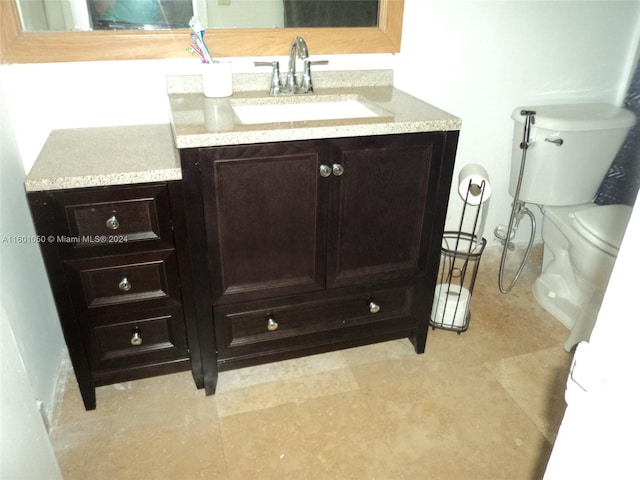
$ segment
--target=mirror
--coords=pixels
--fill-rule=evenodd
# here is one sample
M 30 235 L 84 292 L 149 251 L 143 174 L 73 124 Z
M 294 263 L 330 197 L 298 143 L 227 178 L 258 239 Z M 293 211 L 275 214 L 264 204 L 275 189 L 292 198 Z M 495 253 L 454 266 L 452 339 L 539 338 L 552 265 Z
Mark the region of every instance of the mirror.
M 100 30 L 61 32 L 41 32 L 23 31 L 17 0 L 1 0 L 0 7 L 2 61 L 9 63 L 24 63 L 105 60 L 187 58 L 188 30 Z M 207 30 L 207 42 L 215 55 L 221 57 L 235 57 L 282 56 L 287 54 L 291 40 L 296 35 L 304 36 L 312 54 L 383 53 L 392 53 L 400 51 L 404 0 L 378 0 L 377 26 L 337 27 L 312 27 L 308 26 L 275 28 L 237 27 L 216 28 Z M 211 0 L 216 4 L 233 3 L 240 0 Z M 81 0 L 53 0 L 68 2 Z M 199 4 L 205 0 L 195 0 Z
M 24 32 L 111 30 L 150 30 L 187 28 L 195 10 L 204 28 L 287 28 L 310 27 L 376 27 L 378 23 L 379 0 L 44 0 L 35 2 L 31 0 L 16 0 Z

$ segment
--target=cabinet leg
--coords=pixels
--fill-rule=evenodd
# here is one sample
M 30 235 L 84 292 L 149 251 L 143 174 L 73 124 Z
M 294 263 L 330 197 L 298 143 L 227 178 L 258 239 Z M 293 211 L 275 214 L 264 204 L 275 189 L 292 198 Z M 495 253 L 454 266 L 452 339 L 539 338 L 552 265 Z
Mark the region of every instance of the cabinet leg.
M 414 347 L 417 354 L 422 354 L 425 352 L 426 344 L 426 332 L 424 335 L 420 335 L 420 338 L 416 339 L 414 343 Z
M 215 394 L 218 378 L 218 373 L 217 368 L 213 371 L 205 372 L 204 379 L 204 383 L 205 395 L 207 396 Z
M 196 376 L 194 373 L 193 376 L 192 374 L 194 381 L 195 384 L 197 389 L 202 389 L 205 387 L 204 382 L 204 378 L 203 380 L 202 376 Z
M 416 353 L 418 354 L 422 354 L 425 352 L 426 344 L 427 337 L 429 329 L 429 324 L 420 325 L 417 330 L 412 333 L 409 337 L 409 339 L 413 345 Z
M 433 291 L 435 287 L 435 280 L 432 282 L 427 282 L 425 278 L 421 278 L 416 285 L 416 290 L 417 294 L 413 305 L 412 316 L 416 321 L 416 327 L 410 339 L 417 354 L 422 354 L 425 352 L 427 337 L 429 329 L 429 317 L 434 296 L 427 293 Z
M 96 409 L 96 396 L 95 387 L 91 386 L 89 387 L 85 387 L 79 386 L 84 405 L 87 411 Z

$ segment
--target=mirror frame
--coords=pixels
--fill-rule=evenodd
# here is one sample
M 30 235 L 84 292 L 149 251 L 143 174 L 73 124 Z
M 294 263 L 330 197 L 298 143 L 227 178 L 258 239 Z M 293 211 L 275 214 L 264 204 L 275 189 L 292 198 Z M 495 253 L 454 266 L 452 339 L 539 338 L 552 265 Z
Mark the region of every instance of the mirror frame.
M 148 59 L 192 58 L 186 50 L 189 30 L 155 31 L 98 31 L 76 32 L 23 32 L 17 6 L 15 0 L 0 0 L 0 56 L 2 63 L 36 63 Z M 229 57 L 286 56 L 288 52 L 292 38 L 297 35 L 304 37 L 314 56 L 318 54 L 385 53 L 396 53 L 400 51 L 404 0 L 380 0 L 379 27 L 335 28 L 230 29 L 213 29 L 207 31 L 207 40 L 214 56 Z

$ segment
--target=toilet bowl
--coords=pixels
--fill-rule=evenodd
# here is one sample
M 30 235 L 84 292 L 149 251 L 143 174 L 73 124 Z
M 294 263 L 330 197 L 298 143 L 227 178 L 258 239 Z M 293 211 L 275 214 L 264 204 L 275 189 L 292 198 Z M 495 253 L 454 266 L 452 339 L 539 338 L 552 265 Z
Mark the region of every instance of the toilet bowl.
M 631 127 L 636 123 L 635 114 L 625 109 L 607 104 L 568 104 L 519 107 L 514 110 L 511 118 L 515 121 L 509 190 L 513 197 L 518 188 L 518 201 L 539 205 L 543 213 L 542 236 L 544 244 L 542 273 L 533 285 L 533 292 L 538 303 L 571 331 L 565 344 L 565 349 L 569 350 L 578 342 L 588 340 L 600 307 L 626 226 L 630 217 L 631 207 L 624 205 L 599 206 L 591 203 L 602 180 Z M 519 178 L 523 156 L 521 146 L 525 124 L 523 112 L 536 112 L 532 123 L 523 176 Z
M 543 207 L 542 235 L 544 246 L 542 273 L 534 282 L 533 289 L 534 295 L 538 303 L 568 328 L 572 331 L 564 347 L 569 351 L 575 344 L 588 339 L 598 313 L 632 209 L 625 205 L 615 205 L 601 206 L 590 203 L 563 207 Z

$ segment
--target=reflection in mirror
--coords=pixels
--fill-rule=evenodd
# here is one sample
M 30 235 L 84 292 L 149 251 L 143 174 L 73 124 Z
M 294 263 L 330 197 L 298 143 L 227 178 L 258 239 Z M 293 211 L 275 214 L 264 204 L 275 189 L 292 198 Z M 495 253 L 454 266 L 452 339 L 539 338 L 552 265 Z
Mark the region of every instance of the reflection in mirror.
M 249 28 L 343 27 L 373 27 L 378 26 L 379 0 L 39 0 L 17 0 L 24 32 L 108 30 L 163 30 L 187 27 L 195 8 L 204 27 L 220 29 Z
M 378 0 L 283 0 L 284 10 L 285 27 L 371 27 L 377 25 L 378 13 Z
M 122 29 L 126 30 L 137 29 L 157 29 L 188 28 L 190 19 L 193 15 L 193 5 L 191 0 L 87 0 L 92 29 Z

